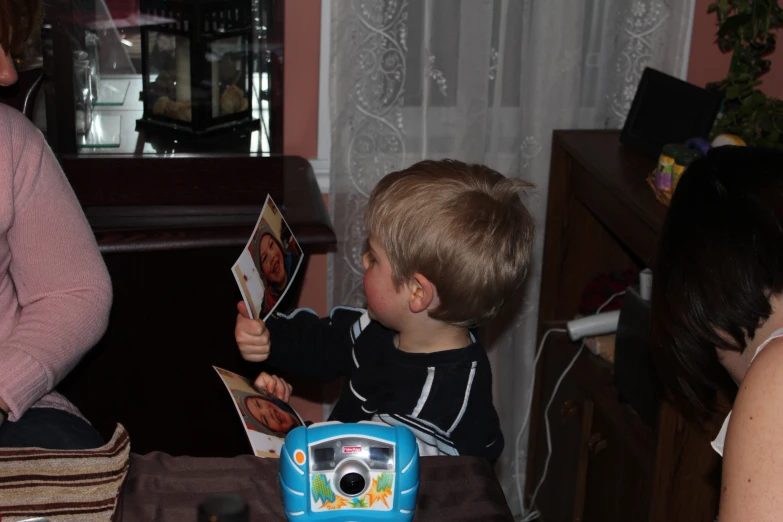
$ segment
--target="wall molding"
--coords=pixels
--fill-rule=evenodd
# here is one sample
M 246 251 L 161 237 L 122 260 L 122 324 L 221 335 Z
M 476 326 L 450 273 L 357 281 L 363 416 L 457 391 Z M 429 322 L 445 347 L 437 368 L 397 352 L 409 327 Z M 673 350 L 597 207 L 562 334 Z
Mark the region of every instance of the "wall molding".
M 679 78 L 684 81 L 687 81 L 691 51 L 691 45 L 695 18 L 696 0 L 692 0 L 688 14 L 687 35 L 685 39 L 685 46 L 683 52 L 684 59 L 682 60 L 682 64 L 679 71 Z
M 331 134 L 330 111 L 329 101 L 330 97 L 330 59 L 331 37 L 331 0 L 321 0 L 321 9 L 319 71 L 318 123 L 317 150 L 317 159 L 310 160 L 313 169 L 322 194 L 328 194 L 330 186 L 330 171 Z
M 328 159 L 313 159 L 309 160 L 312 167 L 321 192 L 323 194 L 328 194 L 330 187 L 330 160 Z

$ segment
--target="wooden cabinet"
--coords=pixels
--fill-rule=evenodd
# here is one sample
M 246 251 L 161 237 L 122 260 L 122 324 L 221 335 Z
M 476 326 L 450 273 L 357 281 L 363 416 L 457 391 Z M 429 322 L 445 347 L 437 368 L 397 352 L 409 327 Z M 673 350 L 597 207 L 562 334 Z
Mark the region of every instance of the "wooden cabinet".
M 298 277 L 280 305 L 282 311 L 296 306 L 308 256 L 333 250 L 337 242 L 310 163 L 301 158 L 239 156 L 125 157 L 120 155 L 61 157 L 62 164 L 92 226 L 112 279 L 115 298 L 106 335 L 58 387 L 106 438 L 110 436 L 119 421 L 129 431 L 134 451 L 141 454 L 156 450 L 175 455 L 231 457 L 249 452 L 247 437 L 224 386 L 213 370 L 213 364 L 254 378 L 262 368 L 257 364 L 245 363 L 237 350 L 233 332 L 240 293 L 230 270 L 252 232 L 267 193 L 273 196 L 306 255 Z M 320 388 L 303 380 L 293 380 L 298 395 L 320 403 Z
M 647 451 L 652 449 L 645 440 L 635 441 L 632 436 L 623 432 L 628 426 L 620 427 L 610 413 L 602 409 L 603 403 L 586 400 L 583 437 L 581 444 L 586 455 L 584 469 L 584 501 L 582 514 L 574 519 L 583 520 L 609 520 L 642 521 L 646 520 L 650 501 L 650 490 L 653 453 Z M 622 514 L 622 518 L 617 518 L 618 514 Z
M 527 478 L 527 494 L 529 500 L 545 469 L 548 447 L 544 411 L 551 398 L 548 414 L 552 451 L 545 480 L 535 500 L 544 522 L 667 521 L 712 521 L 716 518 L 719 493 L 720 460 L 708 444 L 715 426 L 705 426 L 685 417 L 667 401 L 663 399 L 655 426 L 647 425 L 619 396 L 614 386 L 614 366 L 584 349 L 552 398 L 553 387 L 581 347 L 562 334 L 550 335 L 537 370 L 537 382 L 534 396 Z M 651 258 L 667 210 L 655 200 L 645 181 L 655 162 L 619 144 L 619 131 L 557 131 L 554 136 L 548 203 L 539 324 L 539 339 L 550 325 L 575 317 L 581 293 L 589 281 L 600 274 L 615 270 L 645 268 Z

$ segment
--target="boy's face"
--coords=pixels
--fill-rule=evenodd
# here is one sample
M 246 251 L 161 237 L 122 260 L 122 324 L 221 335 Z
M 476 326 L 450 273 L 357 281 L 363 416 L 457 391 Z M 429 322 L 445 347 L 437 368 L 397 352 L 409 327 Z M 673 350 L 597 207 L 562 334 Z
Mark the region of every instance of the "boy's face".
M 280 286 L 284 286 L 287 278 L 282 253 L 276 241 L 268 234 L 264 234 L 259 244 L 259 256 L 261 263 L 263 273 L 269 282 Z
M 367 243 L 367 249 L 362 259 L 365 271 L 363 281 L 365 293 L 368 301 L 368 311 L 370 318 L 378 321 L 386 327 L 399 331 L 401 321 L 408 307 L 408 303 L 404 293 L 404 287 L 398 290 L 394 285 L 392 275 L 392 269 L 386 251 L 370 237 Z
M 256 420 L 273 431 L 279 433 L 286 433 L 299 424 L 291 414 L 277 407 L 277 406 L 261 397 L 250 397 L 246 399 L 246 405 L 249 412 Z

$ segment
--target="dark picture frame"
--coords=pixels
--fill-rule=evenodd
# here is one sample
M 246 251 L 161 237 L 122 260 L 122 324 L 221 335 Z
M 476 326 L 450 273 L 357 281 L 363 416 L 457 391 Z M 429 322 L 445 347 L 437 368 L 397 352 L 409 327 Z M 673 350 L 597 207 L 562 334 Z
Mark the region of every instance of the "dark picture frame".
M 620 142 L 652 158 L 657 158 L 663 146 L 670 143 L 682 143 L 692 138 L 708 138 L 722 101 L 720 96 L 705 89 L 691 84 L 669 75 L 648 67 L 644 71 L 620 136 Z

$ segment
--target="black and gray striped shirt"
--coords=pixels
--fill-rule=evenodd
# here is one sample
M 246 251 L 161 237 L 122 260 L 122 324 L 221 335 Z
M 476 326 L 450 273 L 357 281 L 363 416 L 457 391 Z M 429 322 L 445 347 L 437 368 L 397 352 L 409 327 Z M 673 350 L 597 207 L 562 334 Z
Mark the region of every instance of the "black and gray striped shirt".
M 492 379 L 489 361 L 481 344 L 476 341 L 464 348 L 432 353 L 410 353 L 399 350 L 393 345 L 395 332 L 370 319 L 365 311 L 340 307 L 333 310 L 329 317 L 320 318 L 310 310 L 298 310 L 288 316 L 279 314 L 265 322 L 271 334 L 271 352 L 267 363 L 286 372 L 324 380 L 345 379 L 340 397 L 329 419 L 344 422 L 374 420 L 392 424 L 404 424 L 417 436 L 421 455 L 471 455 L 496 460 L 502 451 L 504 443 L 497 415 L 492 402 Z

